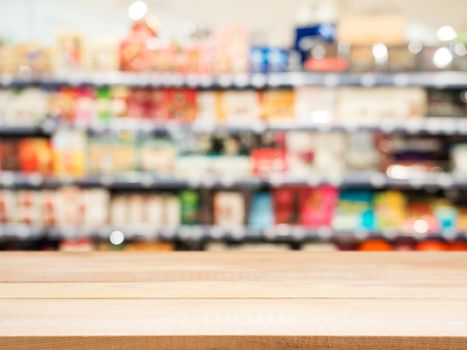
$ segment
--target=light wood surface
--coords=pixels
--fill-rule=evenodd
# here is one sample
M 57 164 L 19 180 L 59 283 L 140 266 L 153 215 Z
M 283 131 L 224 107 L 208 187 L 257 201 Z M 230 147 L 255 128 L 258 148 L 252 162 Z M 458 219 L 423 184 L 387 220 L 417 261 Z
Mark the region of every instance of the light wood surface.
M 450 349 L 467 349 L 467 253 L 304 253 L 117 253 L 0 253 L 0 349 L 87 349 L 175 349 Z

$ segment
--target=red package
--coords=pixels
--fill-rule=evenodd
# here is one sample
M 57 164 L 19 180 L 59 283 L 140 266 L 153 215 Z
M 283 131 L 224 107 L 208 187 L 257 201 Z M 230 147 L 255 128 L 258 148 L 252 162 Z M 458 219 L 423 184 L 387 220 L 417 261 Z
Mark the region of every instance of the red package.
M 291 224 L 295 223 L 297 210 L 296 211 L 297 203 L 297 192 L 295 188 L 288 187 L 286 188 L 279 188 L 274 190 L 273 195 L 273 201 L 275 217 L 275 222 L 277 225 L 284 224 Z
M 304 188 L 299 190 L 300 206 L 300 224 L 311 228 L 330 227 L 332 221 L 334 210 L 336 206 L 338 198 L 338 191 L 335 187 L 329 186 L 322 186 L 314 188 Z
M 191 89 L 175 89 L 168 91 L 169 109 L 169 118 L 171 121 L 184 122 L 190 122 L 195 119 L 197 110 L 197 106 L 196 91 Z
M 146 100 L 148 99 L 148 95 L 145 89 L 139 88 L 134 88 L 130 90 L 128 97 L 128 116 L 135 118 L 142 118 L 146 116 L 147 110 L 147 104 Z
M 257 175 L 263 176 L 270 175 L 276 173 L 284 173 L 287 169 L 287 155 L 286 151 L 282 149 L 266 148 L 262 148 L 260 149 L 256 149 L 251 152 L 251 156 L 253 163 L 253 173 Z
M 142 72 L 147 71 L 151 68 L 152 53 L 147 44 L 148 40 L 152 39 L 157 37 L 156 31 L 146 22 L 143 21 L 135 23 L 129 36 L 121 43 L 120 50 L 120 66 L 122 71 Z
M 155 121 L 163 122 L 169 120 L 169 95 L 168 90 L 155 90 L 151 91 L 148 103 L 148 107 L 147 114 L 149 118 Z
M 20 168 L 22 172 L 29 173 L 35 173 L 50 174 L 52 167 L 52 157 L 50 144 L 48 140 L 44 139 L 32 138 L 22 139 L 19 144 L 19 156 Z

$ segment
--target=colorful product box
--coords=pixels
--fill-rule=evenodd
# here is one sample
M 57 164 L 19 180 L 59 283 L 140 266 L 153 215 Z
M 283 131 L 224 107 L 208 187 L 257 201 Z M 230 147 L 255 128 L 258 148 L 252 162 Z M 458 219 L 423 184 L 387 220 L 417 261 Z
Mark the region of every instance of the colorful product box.
M 334 212 L 338 198 L 339 193 L 336 187 L 324 186 L 313 188 L 304 188 L 299 190 L 300 208 L 300 224 L 306 227 L 313 228 L 330 227 L 331 225 Z
M 261 119 L 268 121 L 277 121 L 290 120 L 294 118 L 295 98 L 295 94 L 293 90 L 271 90 L 260 93 L 260 97 Z
M 375 217 L 373 207 L 373 192 L 364 190 L 344 190 L 340 192 L 339 201 L 335 210 L 335 214 L 332 223 L 333 230 L 341 231 L 364 230 L 373 230 L 375 227 Z
M 194 225 L 199 223 L 199 218 L 200 200 L 199 195 L 197 192 L 190 190 L 187 190 L 180 192 L 179 196 L 180 200 L 181 212 L 181 221 L 183 225 Z
M 248 223 L 251 228 L 261 230 L 267 229 L 273 226 L 275 222 L 271 196 L 268 192 L 261 192 L 255 194 L 252 198 L 249 217 Z
M 244 225 L 245 221 L 245 199 L 241 193 L 231 192 L 219 192 L 214 195 L 214 224 L 225 228 L 240 227 Z
M 375 203 L 376 225 L 378 229 L 383 231 L 388 230 L 399 230 L 403 225 L 406 207 L 406 198 L 401 192 L 393 191 L 387 191 L 375 194 Z
M 251 157 L 253 164 L 253 172 L 255 175 L 266 176 L 283 173 L 287 170 L 287 155 L 286 151 L 281 149 L 263 148 L 252 150 Z
M 298 206 L 298 192 L 296 188 L 288 187 L 281 188 L 273 189 L 273 198 L 275 225 L 288 224 L 293 224 L 297 222 Z

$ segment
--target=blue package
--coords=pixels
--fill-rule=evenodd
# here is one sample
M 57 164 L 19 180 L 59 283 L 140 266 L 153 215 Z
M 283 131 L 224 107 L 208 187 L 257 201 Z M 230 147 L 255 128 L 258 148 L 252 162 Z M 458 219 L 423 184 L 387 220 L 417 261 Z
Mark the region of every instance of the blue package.
M 456 208 L 448 203 L 443 203 L 441 200 L 440 203 L 435 204 L 434 208 L 434 212 L 437 219 L 439 223 L 440 231 L 443 232 L 448 232 L 456 230 L 457 225 L 458 215 Z
M 261 192 L 254 194 L 252 199 L 251 204 L 249 219 L 249 226 L 254 229 L 262 230 L 267 229 L 273 226 L 274 222 L 274 216 L 273 212 L 272 201 L 270 193 L 266 192 Z
M 289 52 L 287 49 L 279 48 L 270 48 L 268 54 L 268 72 L 284 72 L 288 71 L 289 65 Z
M 257 47 L 252 47 L 250 50 L 250 68 L 251 72 L 256 73 L 266 73 L 268 70 L 268 61 L 269 49 L 265 47 L 259 47 L 255 46 Z
M 331 23 L 324 23 L 306 27 L 300 27 L 296 28 L 295 33 L 294 49 L 299 52 L 301 59 L 302 63 L 304 62 L 307 56 L 310 49 L 311 49 L 310 44 L 314 41 L 323 41 L 331 43 L 335 41 L 336 35 L 336 28 L 335 24 Z
M 258 46 L 250 48 L 250 69 L 252 73 L 284 72 L 288 71 L 289 65 L 289 50 L 283 48 L 279 48 L 259 47 Z

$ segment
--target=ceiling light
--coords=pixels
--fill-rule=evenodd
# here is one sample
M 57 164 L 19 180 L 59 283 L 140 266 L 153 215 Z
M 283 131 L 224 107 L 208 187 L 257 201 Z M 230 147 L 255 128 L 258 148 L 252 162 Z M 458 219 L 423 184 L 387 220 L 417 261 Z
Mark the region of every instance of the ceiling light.
M 144 1 L 140 0 L 136 0 L 138 1 L 134 1 L 129 7 L 128 10 L 128 14 L 131 20 L 136 21 L 142 19 L 146 14 L 148 10 L 147 4 Z
M 457 38 L 457 34 L 453 27 L 451 26 L 443 26 L 438 29 L 437 34 L 438 39 L 442 41 L 451 41 Z
M 438 49 L 437 49 L 433 57 L 433 61 L 434 65 L 438 68 L 444 68 L 448 66 L 452 61 L 453 60 L 453 56 L 449 49 L 445 48 L 446 47 L 442 47 Z

